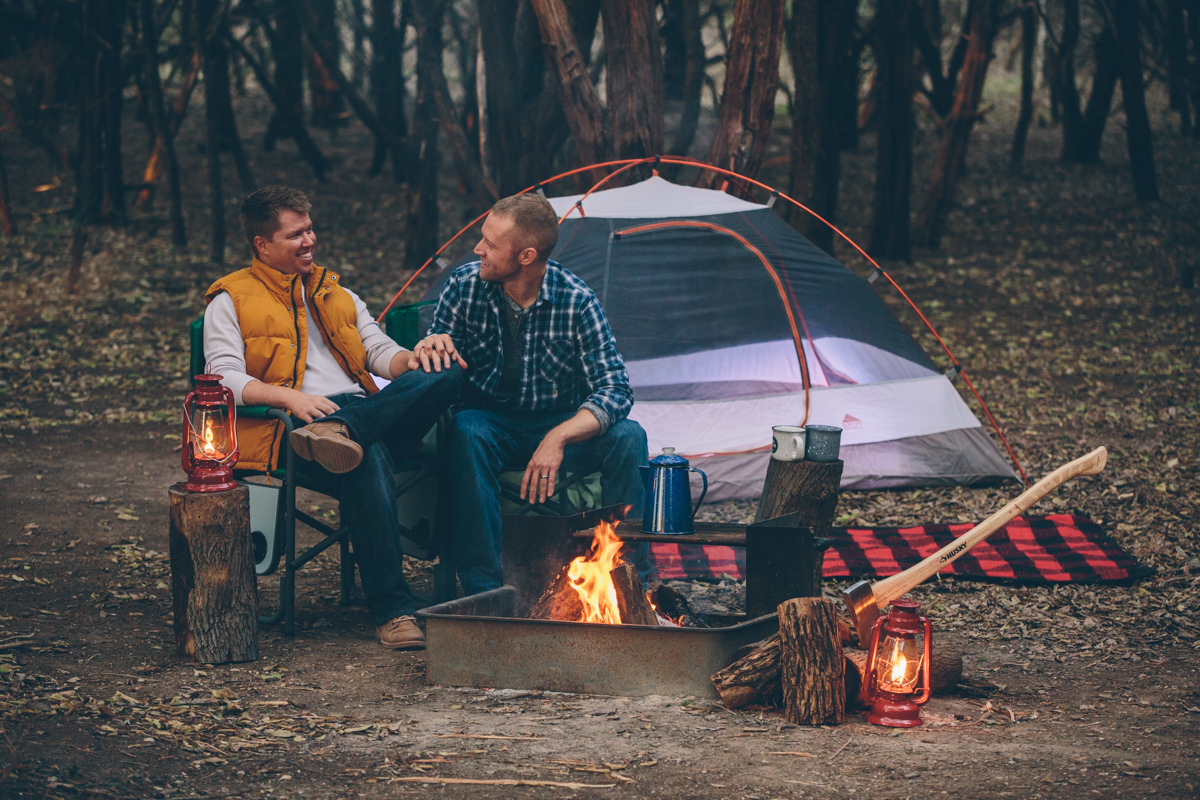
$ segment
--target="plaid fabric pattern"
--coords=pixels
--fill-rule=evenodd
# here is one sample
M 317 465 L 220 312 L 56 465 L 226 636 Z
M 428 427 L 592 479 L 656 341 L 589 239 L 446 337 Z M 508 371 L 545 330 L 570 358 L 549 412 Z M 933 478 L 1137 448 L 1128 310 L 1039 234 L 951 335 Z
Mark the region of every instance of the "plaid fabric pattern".
M 940 572 L 947 576 L 1038 584 L 1062 582 L 1089 583 L 1133 582 L 1153 573 L 1153 569 L 1142 565 L 1107 535 L 1101 526 L 1083 515 L 1019 516 Z M 822 573 L 825 578 L 881 578 L 898 573 L 915 564 L 973 528 L 973 522 L 950 525 L 935 524 L 906 528 L 870 528 L 832 529 L 833 544 L 825 554 Z M 741 548 L 654 543 L 651 549 L 662 580 L 728 575 L 741 579 L 745 574 L 745 549 Z
M 608 415 L 610 425 L 624 419 L 632 406 L 633 397 L 624 363 L 599 300 L 582 280 L 551 260 L 525 331 L 525 359 L 516 408 L 525 411 L 577 409 L 585 402 L 596 406 Z M 473 392 L 477 399 L 495 401 L 503 362 L 502 341 L 503 286 L 499 283 L 481 280 L 479 261 L 456 268 L 443 287 L 428 334 L 449 334 L 467 362 L 468 400 Z

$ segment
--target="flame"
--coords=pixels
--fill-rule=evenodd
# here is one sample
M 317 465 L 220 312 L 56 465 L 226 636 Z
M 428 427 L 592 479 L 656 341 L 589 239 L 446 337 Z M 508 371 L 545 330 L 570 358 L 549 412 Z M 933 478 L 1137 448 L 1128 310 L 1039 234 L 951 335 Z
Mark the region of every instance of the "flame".
M 619 557 L 623 542 L 616 534 L 613 526 L 606 522 L 601 522 L 597 528 L 587 556 L 574 559 L 569 565 L 568 576 L 583 605 L 583 613 L 578 621 L 611 624 L 621 624 L 615 589 L 609 571 L 625 562 Z
M 211 419 L 207 419 L 204 434 L 204 443 L 202 447 L 204 455 L 210 457 L 215 457 L 217 453 L 216 448 L 213 443 L 214 437 L 214 433 Z
M 904 684 L 906 679 L 907 661 L 906 657 L 902 654 L 898 654 L 898 659 L 893 665 L 891 673 L 891 679 L 894 684 Z

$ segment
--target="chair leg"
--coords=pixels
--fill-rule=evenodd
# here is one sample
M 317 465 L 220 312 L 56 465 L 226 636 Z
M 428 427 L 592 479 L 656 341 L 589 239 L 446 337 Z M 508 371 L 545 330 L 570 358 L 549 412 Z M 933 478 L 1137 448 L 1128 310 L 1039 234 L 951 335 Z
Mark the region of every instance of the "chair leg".
M 284 445 L 286 453 L 286 483 L 285 550 L 284 554 L 285 568 L 281 581 L 281 602 L 284 613 L 284 635 L 289 637 L 294 636 L 295 616 L 295 501 L 296 485 L 294 453 L 289 443 Z M 286 427 L 291 428 L 290 423 Z
M 350 546 L 348 529 L 340 541 L 340 604 L 344 606 L 351 604 L 354 567 Z M 345 528 L 344 517 L 340 527 Z

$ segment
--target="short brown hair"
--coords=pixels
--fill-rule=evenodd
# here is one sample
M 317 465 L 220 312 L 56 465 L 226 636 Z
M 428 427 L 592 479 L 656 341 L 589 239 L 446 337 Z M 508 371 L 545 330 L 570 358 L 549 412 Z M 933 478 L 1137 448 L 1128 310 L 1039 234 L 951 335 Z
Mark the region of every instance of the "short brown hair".
M 535 247 L 539 261 L 547 259 L 557 243 L 559 232 L 557 216 L 549 202 L 541 195 L 531 192 L 503 198 L 494 204 L 490 213 L 506 217 L 512 220 L 522 239 L 521 247 Z
M 269 241 L 280 228 L 279 218 L 282 211 L 288 210 L 301 214 L 309 214 L 312 206 L 306 195 L 299 190 L 283 186 L 272 185 L 260 188 L 246 197 L 241 208 L 239 216 L 241 225 L 252 252 L 256 254 L 254 239 L 260 235 Z

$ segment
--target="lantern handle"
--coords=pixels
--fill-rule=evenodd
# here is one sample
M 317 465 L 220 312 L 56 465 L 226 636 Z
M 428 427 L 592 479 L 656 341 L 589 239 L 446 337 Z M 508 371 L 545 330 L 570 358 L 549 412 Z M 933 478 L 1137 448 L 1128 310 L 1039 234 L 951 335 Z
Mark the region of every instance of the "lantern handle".
M 879 617 L 873 625 L 868 648 L 868 653 L 864 671 L 864 699 L 871 703 L 875 698 L 875 690 L 876 674 L 874 663 L 877 657 L 881 629 L 887 617 Z
M 918 618 L 924 627 L 923 643 L 923 657 L 922 661 L 923 683 L 922 694 L 913 701 L 919 705 L 924 704 L 930 699 L 932 691 L 931 680 L 931 648 L 932 634 L 931 621 L 926 617 L 922 616 Z

